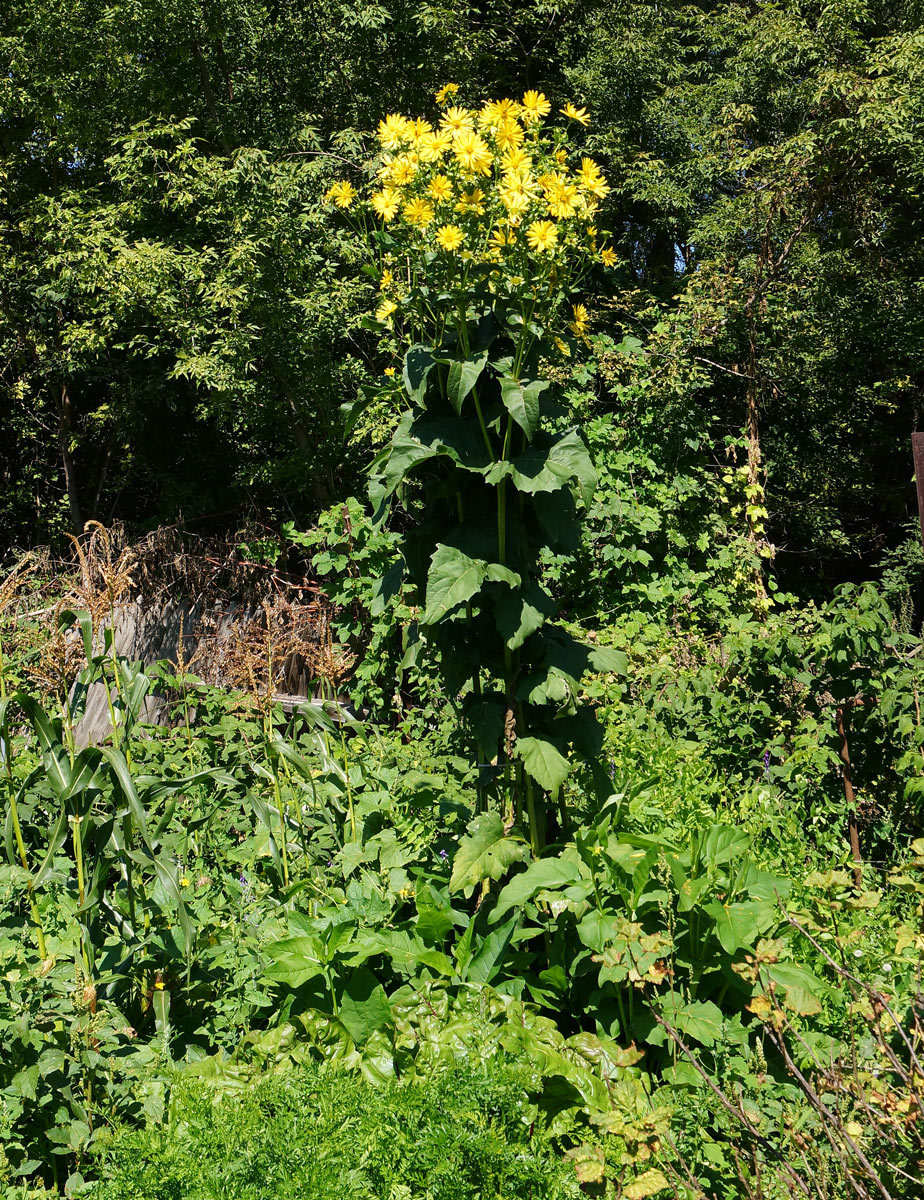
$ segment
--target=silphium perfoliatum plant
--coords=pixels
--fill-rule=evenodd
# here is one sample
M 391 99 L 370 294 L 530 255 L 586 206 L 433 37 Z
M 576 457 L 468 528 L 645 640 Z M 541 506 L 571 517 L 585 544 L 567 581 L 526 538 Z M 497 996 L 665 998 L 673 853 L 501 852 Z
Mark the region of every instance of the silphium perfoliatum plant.
M 611 267 L 614 251 L 598 245 L 597 212 L 608 187 L 596 162 L 574 149 L 568 130 L 588 121 L 582 109 L 565 106 L 566 128 L 546 124 L 552 106 L 541 93 L 528 91 L 521 100 L 489 101 L 476 110 L 458 106 L 451 84 L 436 96 L 443 112 L 437 125 L 392 114 L 380 122 L 376 179 L 366 199 L 345 179 L 334 184 L 327 195 L 358 227 L 382 292 L 374 320 L 386 344 L 401 352 L 404 410 L 390 443 L 374 463 L 370 492 L 379 522 L 399 503 L 412 515 L 398 562 L 380 583 L 382 600 L 407 582 L 420 601 L 419 633 L 439 653 L 448 693 L 459 698 L 462 716 L 508 824 L 526 820 L 534 854 L 544 845 L 546 800 L 556 800 L 576 758 L 594 763 L 601 739 L 593 712 L 577 704 L 580 681 L 586 671 L 622 669 L 620 657 L 580 643 L 553 621 L 556 603 L 542 580 L 542 556 L 575 547 L 596 480 L 586 445 L 540 365 L 568 348 L 564 338 L 585 338 L 589 317 L 584 305 L 575 302 L 578 286 L 595 259 Z

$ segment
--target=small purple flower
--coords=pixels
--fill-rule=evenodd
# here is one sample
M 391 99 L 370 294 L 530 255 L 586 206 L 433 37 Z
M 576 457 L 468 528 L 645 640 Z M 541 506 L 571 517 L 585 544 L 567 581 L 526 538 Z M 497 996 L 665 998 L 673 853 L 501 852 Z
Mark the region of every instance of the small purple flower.
M 770 779 L 770 751 L 766 750 L 763 756 L 764 774 L 765 779 Z
M 439 856 L 444 860 L 448 859 L 448 855 L 445 849 L 441 849 L 439 852 Z

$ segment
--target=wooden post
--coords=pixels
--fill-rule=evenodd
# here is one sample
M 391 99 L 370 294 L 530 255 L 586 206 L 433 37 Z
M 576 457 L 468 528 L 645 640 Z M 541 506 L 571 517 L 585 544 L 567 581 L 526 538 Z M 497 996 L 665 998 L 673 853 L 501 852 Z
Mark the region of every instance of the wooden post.
M 915 477 L 919 515 L 922 537 L 924 543 L 924 433 L 913 433 L 911 436 Z

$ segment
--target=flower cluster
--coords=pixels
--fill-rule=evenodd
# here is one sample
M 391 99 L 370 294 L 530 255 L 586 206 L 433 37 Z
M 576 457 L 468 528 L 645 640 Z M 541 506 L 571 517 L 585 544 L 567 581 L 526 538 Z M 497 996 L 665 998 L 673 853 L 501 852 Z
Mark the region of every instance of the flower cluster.
M 493 292 L 522 299 L 531 316 L 542 317 L 548 301 L 572 288 L 592 260 L 613 267 L 617 258 L 612 248 L 598 243 L 597 214 L 609 188 L 597 163 L 571 145 L 570 128 L 589 124 L 585 110 L 569 103 L 559 110 L 566 119 L 564 126 L 550 125 L 551 104 L 541 92 L 529 90 L 519 99 L 489 100 L 476 109 L 457 105 L 458 85 L 448 84 L 436 94 L 442 111 L 436 122 L 391 113 L 379 123 L 375 182 L 366 198 L 346 179 L 333 184 L 326 197 L 362 225 L 371 245 L 377 246 L 382 296 L 376 316 L 389 323 L 405 298 L 424 279 L 461 302 L 461 294 L 478 282 Z M 578 305 L 570 328 L 581 337 L 588 330 L 588 311 Z

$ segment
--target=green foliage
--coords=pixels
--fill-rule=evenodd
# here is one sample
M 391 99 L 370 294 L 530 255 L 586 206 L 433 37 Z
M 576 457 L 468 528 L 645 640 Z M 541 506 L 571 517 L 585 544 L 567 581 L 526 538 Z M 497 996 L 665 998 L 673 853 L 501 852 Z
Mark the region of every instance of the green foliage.
M 572 1171 L 552 1153 L 525 1095 L 531 1081 L 527 1073 L 495 1068 L 457 1068 L 432 1080 L 377 1088 L 345 1074 L 302 1067 L 281 1078 L 270 1077 L 252 1089 L 216 1095 L 215 1085 L 185 1083 L 172 1094 L 170 1124 L 162 1130 L 139 1133 L 119 1132 L 102 1147 L 107 1182 L 89 1193 L 102 1198 L 185 1196 L 205 1199 L 233 1193 L 239 1197 L 322 1200 L 335 1196 L 359 1200 L 384 1196 L 399 1199 L 424 1194 L 438 1200 L 475 1200 L 486 1195 L 548 1200 L 580 1195 Z

